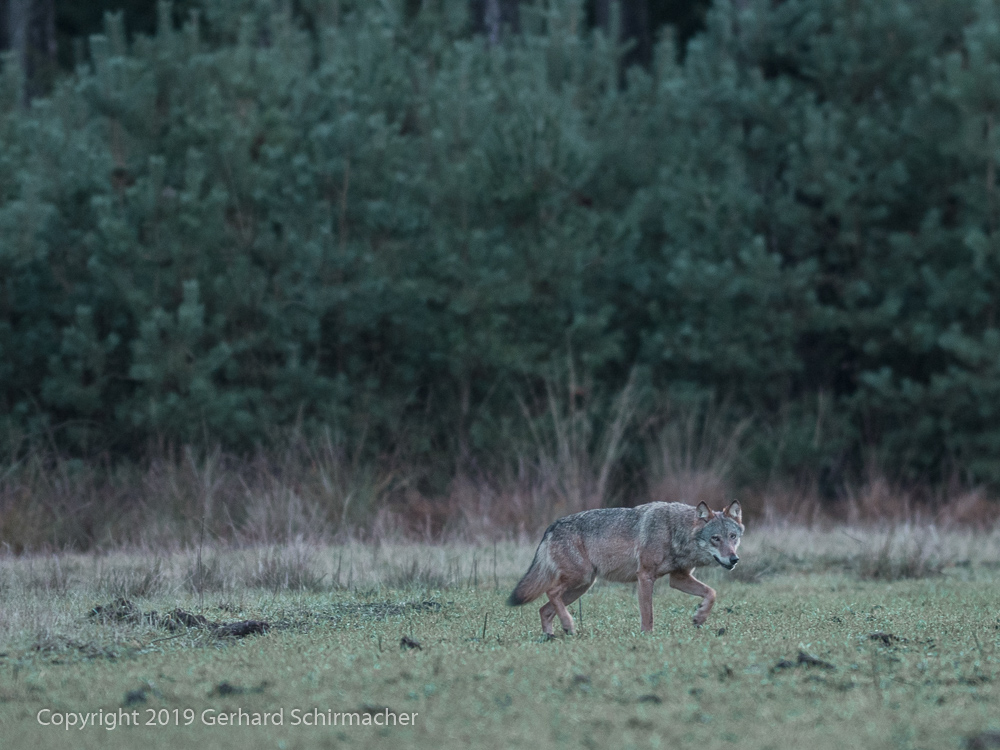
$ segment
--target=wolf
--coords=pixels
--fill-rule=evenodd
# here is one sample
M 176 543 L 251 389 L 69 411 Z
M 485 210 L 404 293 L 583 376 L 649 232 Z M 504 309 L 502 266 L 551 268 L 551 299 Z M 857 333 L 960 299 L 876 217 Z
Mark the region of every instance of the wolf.
M 539 609 L 543 634 L 552 637 L 553 619 L 557 614 L 565 633 L 573 635 L 576 628 L 567 607 L 588 590 L 597 578 L 618 582 L 637 582 L 641 631 L 653 631 L 652 592 L 655 579 L 668 574 L 670 587 L 703 598 L 692 619 L 697 627 L 705 623 L 714 603 L 717 592 L 692 576 L 695 567 L 716 562 L 731 571 L 739 561 L 737 552 L 744 530 L 740 503 L 734 500 L 723 512 L 712 511 L 703 501 L 697 507 L 677 502 L 653 502 L 631 508 L 610 508 L 585 511 L 556 520 L 545 531 L 529 569 L 510 595 L 508 605 L 519 606 L 532 601 L 545 592 L 549 601 Z

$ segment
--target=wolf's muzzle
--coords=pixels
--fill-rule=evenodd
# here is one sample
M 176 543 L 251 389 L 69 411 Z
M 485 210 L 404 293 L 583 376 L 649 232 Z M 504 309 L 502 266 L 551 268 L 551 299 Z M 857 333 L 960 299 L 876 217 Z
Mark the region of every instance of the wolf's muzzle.
M 719 561 L 723 566 L 729 570 L 731 570 L 735 567 L 739 560 L 739 557 L 736 555 L 731 555 L 728 561 L 719 560 Z

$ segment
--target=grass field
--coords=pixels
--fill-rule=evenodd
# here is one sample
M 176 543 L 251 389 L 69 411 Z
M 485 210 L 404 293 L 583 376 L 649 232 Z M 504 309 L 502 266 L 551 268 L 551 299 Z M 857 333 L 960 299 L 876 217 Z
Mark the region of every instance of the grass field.
M 655 631 L 641 636 L 633 586 L 601 584 L 583 598 L 577 636 L 541 641 L 536 605 L 507 609 L 503 600 L 534 552 L 531 544 L 425 546 L 404 544 L 276 547 L 188 552 L 1 558 L 0 566 L 0 747 L 219 747 L 554 747 L 927 748 L 1000 747 L 1000 684 L 1000 533 L 948 532 L 906 527 L 893 531 L 779 529 L 749 530 L 735 575 L 706 569 L 699 575 L 719 591 L 718 603 L 706 626 L 696 630 L 689 621 L 698 600 L 658 584 L 654 598 Z M 267 634 L 222 638 L 206 627 L 165 627 L 165 614 L 179 608 L 217 622 L 252 619 L 269 622 Z M 104 725 L 66 729 L 58 720 L 103 711 Z M 220 726 L 218 717 L 241 711 L 269 726 Z M 94 607 L 125 596 L 136 609 L 90 615 Z M 360 725 L 308 726 L 303 722 L 337 713 Z M 139 725 L 106 729 L 109 715 L 137 717 Z M 412 725 L 379 728 L 387 709 Z

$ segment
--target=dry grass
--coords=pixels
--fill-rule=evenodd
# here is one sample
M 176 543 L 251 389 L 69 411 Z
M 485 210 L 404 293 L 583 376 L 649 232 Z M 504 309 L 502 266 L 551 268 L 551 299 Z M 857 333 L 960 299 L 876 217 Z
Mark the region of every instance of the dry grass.
M 117 566 L 105 567 L 98 564 L 96 568 L 96 588 L 106 598 L 124 597 L 128 599 L 139 598 L 147 598 L 157 595 L 165 588 L 165 569 L 161 559 L 155 557 L 152 561 L 140 560 Z
M 226 570 L 223 560 L 218 554 L 213 551 L 206 554 L 195 553 L 194 559 L 188 559 L 183 575 L 182 581 L 184 588 L 192 593 L 201 594 L 212 592 L 224 592 L 232 588 L 236 580 L 230 576 L 230 571 Z
M 133 464 L 111 467 L 98 462 L 80 462 L 38 449 L 0 470 L 0 546 L 11 552 L 63 549 L 112 549 L 141 546 L 159 549 L 202 543 L 211 540 L 252 544 L 281 543 L 304 536 L 328 539 L 368 523 L 389 500 L 394 474 L 361 467 L 330 437 L 311 443 L 300 441 L 278 451 L 261 451 L 248 459 L 229 455 L 218 449 L 200 452 L 190 448 L 155 456 L 143 466 Z
M 947 559 L 943 553 L 940 536 L 933 527 L 914 529 L 907 525 L 890 527 L 882 540 L 861 541 L 862 548 L 857 560 L 857 574 L 864 579 L 891 581 L 914 578 L 926 578 L 942 574 Z
M 15 554 L 70 550 L 104 552 L 142 547 L 155 556 L 178 549 L 281 548 L 302 544 L 320 547 L 357 538 L 370 541 L 406 539 L 428 543 L 532 539 L 557 517 L 593 507 L 636 504 L 652 500 L 705 501 L 717 508 L 737 497 L 751 525 L 827 529 L 833 524 L 886 528 L 890 525 L 985 530 L 995 526 L 999 503 L 985 488 L 953 484 L 935 488 L 905 486 L 871 467 L 863 481 L 842 486 L 834 498 L 822 495 L 813 481 L 770 480 L 761 486 L 740 487 L 737 482 L 751 438 L 750 422 L 729 423 L 712 405 L 682 410 L 659 406 L 656 419 L 637 419 L 642 410 L 631 380 L 618 394 L 598 399 L 570 370 L 564 382 L 552 378 L 535 398 L 522 400 L 521 443 L 511 435 L 511 452 L 490 462 L 460 461 L 447 488 L 428 491 L 427 467 L 397 458 L 365 460 L 330 435 L 311 440 L 290 436 L 283 445 L 242 458 L 219 450 L 162 450 L 142 465 L 78 461 L 37 448 L 0 466 L 0 550 Z M 271 556 L 234 575 L 211 556 L 196 559 L 184 577 L 189 591 L 204 593 L 240 584 L 313 588 L 323 585 L 295 572 L 304 562 Z M 147 575 L 109 579 L 108 589 L 142 590 L 157 585 L 155 570 Z M 62 588 L 61 571 L 51 562 L 37 573 L 39 587 Z M 907 552 L 918 567 L 938 564 L 895 539 L 891 559 Z M 870 553 L 872 575 L 885 568 L 877 548 Z
M 432 545 L 403 538 L 366 542 L 354 539 L 338 543 L 314 542 L 299 539 L 287 544 L 244 546 L 216 544 L 201 552 L 202 588 L 193 583 L 200 553 L 194 547 L 153 553 L 146 549 L 124 549 L 111 553 L 98 552 L 0 556 L 0 589 L 7 602 L 22 599 L 43 599 L 67 596 L 107 599 L 120 595 L 136 599 L 204 592 L 238 592 L 245 589 L 272 591 L 323 591 L 418 586 L 440 589 L 459 587 L 491 587 L 499 589 L 520 577 L 530 562 L 538 540 L 537 536 L 519 540 L 480 543 L 455 541 Z M 749 582 L 768 576 L 832 569 L 849 571 L 859 578 L 879 580 L 933 576 L 954 568 L 1000 567 L 1000 525 L 989 530 L 910 525 L 805 527 L 794 525 L 756 525 L 750 522 L 740 550 L 742 561 L 733 572 L 701 568 L 703 574 Z
M 316 547 L 303 543 L 301 539 L 291 544 L 256 549 L 245 563 L 243 582 L 248 588 L 260 588 L 276 592 L 285 590 L 318 592 L 330 588 L 329 582 L 324 582 L 327 574 L 319 572 L 323 566 L 319 564 L 316 558 L 319 552 Z
M 690 409 L 670 416 L 655 430 L 648 447 L 650 470 L 650 499 L 678 500 L 695 505 L 703 501 L 714 507 L 720 507 L 735 494 L 732 480 L 733 472 L 740 460 L 745 436 L 750 425 L 749 419 L 732 425 L 724 421 L 719 411 L 710 406 L 700 409 Z
M 199 550 L 192 547 L 152 553 L 147 549 L 37 555 L 0 555 L 0 652 L 23 650 L 43 652 L 71 660 L 132 651 L 165 636 L 153 623 L 104 624 L 98 643 L 81 636 L 81 622 L 92 608 L 124 595 L 144 611 L 185 606 L 214 619 L 257 616 L 254 602 L 273 601 L 279 618 L 315 618 L 319 610 L 296 614 L 296 601 L 326 602 L 348 594 L 360 601 L 398 601 L 401 591 L 413 591 L 414 601 L 448 599 L 464 591 L 485 592 L 500 601 L 530 563 L 537 540 L 472 543 L 427 544 L 400 539 L 369 542 L 351 540 L 335 543 L 295 540 L 287 544 L 240 546 L 213 543 Z M 698 576 L 721 591 L 725 599 L 744 599 L 732 586 L 775 586 L 783 592 L 828 576 L 843 588 L 851 578 L 860 586 L 906 579 L 940 577 L 955 584 L 993 575 L 1000 564 L 1000 527 L 984 530 L 896 524 L 882 527 L 842 526 L 825 529 L 788 525 L 750 525 L 741 550 L 742 563 L 731 573 L 717 567 L 700 569 Z M 633 597 L 627 585 L 599 583 L 597 596 Z M 661 581 L 658 589 L 676 614 L 689 603 L 675 599 Z M 191 635 L 191 645 L 202 642 L 204 635 Z M 200 563 L 201 586 L 193 584 Z

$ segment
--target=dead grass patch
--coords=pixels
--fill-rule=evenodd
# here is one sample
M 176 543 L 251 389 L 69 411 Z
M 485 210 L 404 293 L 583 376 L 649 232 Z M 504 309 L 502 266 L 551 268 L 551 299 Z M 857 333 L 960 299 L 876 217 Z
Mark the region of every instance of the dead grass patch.
M 409 564 L 395 565 L 391 566 L 388 572 L 383 578 L 384 585 L 390 588 L 399 589 L 409 589 L 413 588 L 428 589 L 445 589 L 449 584 L 449 580 L 443 573 L 425 562 L 420 561 L 415 556 Z
M 856 573 L 861 579 L 887 581 L 928 578 L 940 575 L 945 567 L 940 550 L 940 540 L 932 528 L 917 530 L 907 527 L 892 527 L 879 539 L 861 540 L 861 549 L 855 560 Z
M 187 564 L 183 584 L 185 589 L 193 593 L 200 594 L 212 592 L 224 592 L 233 586 L 233 576 L 231 571 L 227 569 L 220 556 L 213 554 L 205 556 L 199 553 Z
M 317 592 L 331 589 L 331 585 L 325 574 L 318 572 L 317 553 L 311 546 L 299 543 L 286 546 L 271 546 L 256 550 L 254 554 L 245 564 L 243 583 L 250 588 L 259 588 L 275 591 L 291 590 Z
M 96 581 L 96 588 L 100 594 L 112 597 L 122 597 L 127 599 L 140 598 L 149 598 L 158 594 L 165 589 L 168 576 L 163 561 L 157 557 L 148 562 L 136 562 L 132 564 L 112 567 L 101 570 Z

